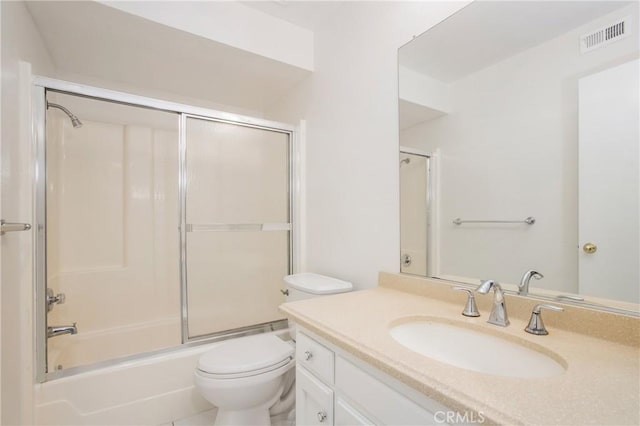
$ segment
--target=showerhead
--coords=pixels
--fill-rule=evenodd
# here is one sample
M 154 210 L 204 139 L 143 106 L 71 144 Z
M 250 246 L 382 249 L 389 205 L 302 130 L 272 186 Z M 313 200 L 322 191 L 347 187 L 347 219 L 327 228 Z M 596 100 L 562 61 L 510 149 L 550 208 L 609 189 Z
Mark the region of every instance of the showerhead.
M 77 128 L 82 127 L 83 124 L 75 115 L 70 117 L 71 121 L 72 124 L 74 128 Z
M 47 102 L 47 108 L 51 107 L 56 108 L 61 110 L 70 118 L 72 125 L 74 128 L 78 128 L 82 127 L 83 123 L 77 117 L 66 108 L 58 104 Z
M 401 160 L 400 161 L 400 165 L 405 164 L 409 164 L 411 160 L 411 159 L 407 157 L 408 158 L 405 158 Z

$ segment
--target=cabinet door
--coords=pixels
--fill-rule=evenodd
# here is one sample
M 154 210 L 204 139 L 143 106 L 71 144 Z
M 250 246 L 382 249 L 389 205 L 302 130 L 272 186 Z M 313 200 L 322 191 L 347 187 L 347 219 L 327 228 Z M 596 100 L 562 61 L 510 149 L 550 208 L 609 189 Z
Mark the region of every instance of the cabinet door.
M 392 425 L 436 425 L 443 424 L 443 419 L 436 417 L 435 413 L 450 411 L 440 404 L 426 397 L 424 401 L 430 408 L 428 409 L 418 404 L 408 397 L 392 388 L 389 384 L 383 382 L 374 376 L 341 357 L 336 356 L 336 389 L 340 394 L 344 395 L 359 406 L 365 408 L 370 416 L 381 424 Z
M 340 397 L 336 397 L 335 408 L 335 426 L 373 426 L 375 423 L 366 418 L 365 416 Z
M 296 369 L 296 425 L 333 425 L 333 391 L 304 368 L 298 366 Z

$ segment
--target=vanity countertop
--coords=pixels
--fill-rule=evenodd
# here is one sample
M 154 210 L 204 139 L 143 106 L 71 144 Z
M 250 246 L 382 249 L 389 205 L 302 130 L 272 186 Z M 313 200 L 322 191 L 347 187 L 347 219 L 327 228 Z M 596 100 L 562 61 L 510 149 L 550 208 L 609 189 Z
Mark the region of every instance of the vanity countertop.
M 531 309 L 538 302 L 515 296 L 506 297 L 511 325 L 505 328 L 487 324 L 492 295 L 477 295 L 482 317 L 468 318 L 461 315 L 466 293 L 450 291 L 450 286 L 432 280 L 381 273 L 380 285 L 372 289 L 283 304 L 280 309 L 291 319 L 330 342 L 444 405 L 461 412 L 472 411 L 482 413 L 486 423 L 505 424 L 576 425 L 593 424 L 640 425 L 640 319 L 623 315 L 605 314 L 615 324 L 603 324 L 602 313 L 568 306 L 564 312 L 544 312 L 544 319 L 550 334 L 546 336 L 537 336 L 524 332 Z M 558 376 L 528 379 L 496 376 L 453 367 L 415 353 L 396 342 L 389 333 L 390 325 L 405 319 L 435 317 L 472 324 L 493 334 L 502 333 L 521 339 L 559 356 L 567 366 L 566 371 Z M 572 322 L 567 317 L 580 316 L 583 329 L 578 332 L 553 325 Z M 608 327 L 617 327 L 611 332 Z

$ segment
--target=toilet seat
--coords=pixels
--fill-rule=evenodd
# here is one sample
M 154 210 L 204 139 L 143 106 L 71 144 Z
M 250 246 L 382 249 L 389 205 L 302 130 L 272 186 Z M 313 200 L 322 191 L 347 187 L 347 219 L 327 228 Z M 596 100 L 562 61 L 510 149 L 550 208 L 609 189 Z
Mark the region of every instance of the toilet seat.
M 215 380 L 222 379 L 233 379 L 246 378 L 268 373 L 274 370 L 280 369 L 288 364 L 293 362 L 293 357 L 290 357 L 277 364 L 257 370 L 254 370 L 246 372 L 242 372 L 225 374 L 213 373 L 207 372 L 198 368 L 197 373 L 206 378 Z
M 266 373 L 280 368 L 293 361 L 294 348 L 283 340 L 271 334 L 264 334 L 227 341 L 213 348 L 200 357 L 197 367 L 199 373 L 212 379 L 230 379 L 248 377 Z

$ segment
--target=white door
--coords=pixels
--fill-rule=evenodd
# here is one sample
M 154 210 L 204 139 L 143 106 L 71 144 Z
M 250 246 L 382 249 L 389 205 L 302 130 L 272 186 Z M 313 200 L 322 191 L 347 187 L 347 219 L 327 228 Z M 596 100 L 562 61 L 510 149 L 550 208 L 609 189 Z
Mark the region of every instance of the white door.
M 579 84 L 579 286 L 581 294 L 612 299 L 640 302 L 640 230 L 639 119 L 640 115 L 638 94 L 639 90 L 639 60 L 635 60 L 580 79 Z

